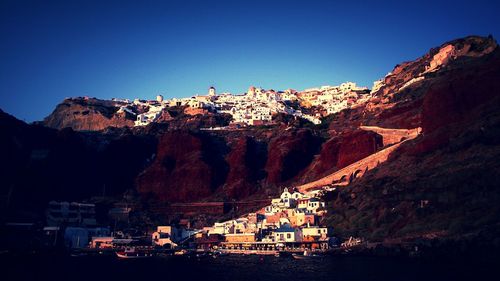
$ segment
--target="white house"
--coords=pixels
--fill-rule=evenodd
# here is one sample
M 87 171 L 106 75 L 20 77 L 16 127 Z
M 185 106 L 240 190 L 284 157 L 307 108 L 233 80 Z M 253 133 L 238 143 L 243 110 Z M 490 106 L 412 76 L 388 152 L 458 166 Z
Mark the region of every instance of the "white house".
M 317 198 L 310 198 L 306 208 L 309 212 L 314 214 L 318 212 L 318 210 L 320 207 L 324 208 L 326 203 Z
M 214 229 L 209 230 L 208 234 L 210 235 L 215 234 L 219 234 L 223 235 L 224 234 L 233 233 L 235 228 L 235 221 L 231 220 L 231 221 L 222 222 L 218 222 L 214 223 L 213 228 Z
M 229 232 L 226 232 L 226 228 L 224 223 L 218 223 L 216 222 L 211 229 L 208 230 L 208 235 L 217 234 L 223 235 L 224 234 Z
M 289 89 L 287 90 L 286 90 L 282 93 L 281 94 L 281 99 L 285 101 L 291 101 L 296 100 L 298 99 L 293 90 Z
M 272 215 L 283 211 L 287 209 L 288 208 L 287 206 L 281 199 L 277 198 L 278 199 L 272 199 L 271 204 L 271 205 L 265 207 L 265 214 L 268 215 Z
M 172 248 L 177 246 L 177 244 L 172 240 L 176 240 L 178 238 L 176 234 L 176 230 L 170 226 L 157 226 L 157 231 L 152 234 L 152 239 L 153 245 L 155 245 L 163 247 L 168 247 Z
M 195 98 L 196 99 L 191 99 L 188 103 L 189 106 L 193 108 L 203 108 L 205 107 L 205 103 L 204 102 L 200 100 Z
M 296 204 L 296 200 L 293 198 L 292 193 L 291 194 L 288 190 L 288 188 L 284 188 L 284 190 L 282 194 L 280 196 L 281 201 L 287 209 L 288 208 L 295 207 Z
M 304 196 L 303 194 L 297 191 L 295 191 L 291 194 L 291 198 L 292 198 L 296 200 L 303 198 Z
M 301 229 L 303 237 L 303 238 L 310 237 L 315 237 L 326 238 L 328 234 L 328 229 L 325 227 L 316 226 L 312 226 L 308 225 L 309 226 L 304 227 Z
M 287 225 L 282 225 L 281 227 L 273 231 L 274 237 L 276 242 L 298 242 L 302 241 L 302 234 L 300 229 L 296 228 L 292 228 L 291 226 Z

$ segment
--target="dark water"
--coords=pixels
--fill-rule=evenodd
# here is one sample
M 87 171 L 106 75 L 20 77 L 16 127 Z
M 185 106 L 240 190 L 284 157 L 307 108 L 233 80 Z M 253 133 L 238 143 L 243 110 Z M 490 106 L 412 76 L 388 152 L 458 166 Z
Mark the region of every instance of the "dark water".
M 413 259 L 381 258 L 363 257 L 327 257 L 320 260 L 295 260 L 291 258 L 284 258 L 252 256 L 227 256 L 214 259 L 193 260 L 173 258 L 157 258 L 138 260 L 120 260 L 112 256 L 80 257 L 52 257 L 44 256 L 12 257 L 4 256 L 0 258 L 2 274 L 0 280 L 153 280 L 157 281 L 170 280 L 304 280 L 337 280 L 341 281 L 354 280 L 379 280 L 383 281 L 404 280 L 499 280 L 500 276 L 494 276 L 499 270 L 494 266 L 496 262 L 486 263 L 478 263 L 466 261 L 456 262 L 436 260 L 432 261 Z

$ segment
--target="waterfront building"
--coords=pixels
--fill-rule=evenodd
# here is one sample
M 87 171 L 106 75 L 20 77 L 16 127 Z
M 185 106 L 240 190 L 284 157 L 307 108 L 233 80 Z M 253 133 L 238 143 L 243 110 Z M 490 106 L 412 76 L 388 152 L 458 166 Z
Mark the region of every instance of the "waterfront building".
M 157 231 L 152 234 L 152 241 L 153 245 L 165 247 L 174 247 L 190 238 L 195 236 L 198 233 L 202 231 L 198 230 L 190 229 L 188 227 L 184 227 L 180 226 L 176 227 L 172 226 L 158 226 Z
M 325 227 L 316 226 L 312 225 L 306 225 L 308 226 L 301 228 L 302 232 L 303 238 L 311 237 L 318 238 L 326 238 L 328 234 L 328 229 Z
M 113 248 L 113 243 L 115 239 L 115 238 L 111 236 L 106 236 L 108 237 L 92 237 L 90 248 L 97 249 L 109 249 Z
M 46 218 L 48 226 L 58 226 L 62 225 L 79 226 L 94 226 L 97 224 L 95 216 L 95 204 L 89 204 L 73 202 L 61 202 L 51 201 L 46 212 Z
M 225 241 L 229 243 L 236 243 L 251 242 L 255 242 L 256 240 L 256 234 L 254 233 L 233 233 L 231 234 L 226 234 L 225 237 Z
M 91 241 L 93 237 L 106 237 L 110 235 L 109 228 L 95 227 L 96 228 L 76 227 L 66 227 L 64 231 L 64 245 L 68 248 L 74 249 L 77 248 L 85 248 L 89 246 L 89 242 Z
M 225 237 L 219 234 L 209 235 L 206 233 L 201 233 L 195 237 L 194 242 L 196 249 L 209 250 L 220 245 L 220 243 L 225 241 Z
M 283 225 L 277 229 L 273 231 L 274 237 L 276 242 L 300 242 L 302 238 L 301 230 L 297 228 L 294 228 L 289 225 Z
M 223 222 L 217 223 L 217 222 L 213 225 L 213 229 L 209 230 L 208 234 L 210 235 L 217 234 L 221 234 L 221 235 L 230 233 L 234 232 L 234 225 L 233 221 L 229 221 L 227 222 Z
M 157 231 L 152 234 L 152 237 L 153 245 L 170 248 L 177 246 L 177 244 L 172 240 L 178 238 L 177 232 L 176 229 L 171 226 L 157 226 Z

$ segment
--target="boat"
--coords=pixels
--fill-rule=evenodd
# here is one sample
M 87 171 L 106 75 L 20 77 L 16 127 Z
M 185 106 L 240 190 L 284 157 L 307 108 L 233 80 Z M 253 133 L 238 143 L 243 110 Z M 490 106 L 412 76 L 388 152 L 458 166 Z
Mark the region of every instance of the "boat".
M 139 250 L 135 248 L 127 248 L 123 251 L 116 252 L 117 257 L 123 259 L 133 259 L 148 258 L 153 257 L 153 253 L 149 251 L 143 250 Z
M 174 252 L 174 256 L 183 256 L 188 254 L 188 251 L 184 249 L 182 249 Z
M 297 253 L 292 254 L 293 258 L 298 260 L 307 259 L 312 259 L 321 258 L 321 256 L 320 255 L 314 254 L 306 250 L 305 250 L 303 254 L 295 254 Z

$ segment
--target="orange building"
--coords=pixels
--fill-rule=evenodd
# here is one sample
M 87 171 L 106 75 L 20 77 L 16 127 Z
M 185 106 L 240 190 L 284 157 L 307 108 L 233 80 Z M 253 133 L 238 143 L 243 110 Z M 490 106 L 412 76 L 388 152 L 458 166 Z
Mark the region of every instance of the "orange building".
M 226 234 L 225 237 L 225 241 L 231 243 L 236 243 L 251 242 L 255 242 L 256 240 L 255 233 L 238 233 L 234 234 Z
M 295 227 L 305 225 L 309 223 L 310 225 L 314 225 L 315 223 L 315 216 L 311 214 L 297 213 L 296 215 L 289 217 L 289 218 L 291 225 Z

